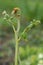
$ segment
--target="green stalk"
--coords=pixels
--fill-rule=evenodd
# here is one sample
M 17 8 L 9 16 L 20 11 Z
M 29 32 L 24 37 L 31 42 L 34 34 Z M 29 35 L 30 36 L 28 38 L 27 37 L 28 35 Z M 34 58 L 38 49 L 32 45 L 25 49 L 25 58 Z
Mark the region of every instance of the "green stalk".
M 18 34 L 19 33 L 15 32 L 15 44 L 16 42 L 15 47 L 15 65 L 18 65 Z
M 18 38 L 20 27 L 20 20 L 18 20 L 17 26 L 17 30 L 15 30 L 14 26 L 13 28 L 15 35 L 15 57 L 14 62 L 15 60 L 15 65 L 18 65 L 18 60 L 19 48 L 19 43 Z

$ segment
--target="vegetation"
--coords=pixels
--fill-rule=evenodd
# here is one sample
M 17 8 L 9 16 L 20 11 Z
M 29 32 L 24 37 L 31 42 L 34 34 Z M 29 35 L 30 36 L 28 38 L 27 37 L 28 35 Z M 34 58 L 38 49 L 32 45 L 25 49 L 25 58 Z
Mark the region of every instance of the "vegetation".
M 20 1 L 21 0 L 16 1 L 18 0 L 12 0 L 14 1 L 10 0 L 5 1 L 7 0 L 2 1 L 4 0 L 0 0 L 0 64 L 9 65 L 35 65 L 42 64 L 43 65 L 43 1 L 41 0 L 40 1 L 38 0 L 32 1 L 34 0 L 30 1 L 32 0 L 26 0 L 28 1 L 24 0 Z M 14 8 L 15 7 L 20 7 L 18 8 Z M 2 4 L 3 2 L 3 6 Z M 41 24 L 40 22 L 41 20 Z M 13 12 L 12 10 L 13 9 Z

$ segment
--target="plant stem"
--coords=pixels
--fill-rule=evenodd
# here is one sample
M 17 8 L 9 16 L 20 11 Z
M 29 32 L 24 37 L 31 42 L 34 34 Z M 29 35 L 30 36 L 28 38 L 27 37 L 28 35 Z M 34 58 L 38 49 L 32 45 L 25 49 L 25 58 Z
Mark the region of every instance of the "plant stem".
M 14 30 L 14 27 L 13 29 L 15 32 L 15 65 L 18 65 L 18 58 L 19 54 L 18 56 L 19 52 L 19 45 L 18 38 L 20 27 L 20 20 L 18 20 L 17 26 L 17 30 Z
M 15 65 L 18 65 L 18 34 L 16 30 L 15 35 L 15 44 L 16 42 L 15 47 Z

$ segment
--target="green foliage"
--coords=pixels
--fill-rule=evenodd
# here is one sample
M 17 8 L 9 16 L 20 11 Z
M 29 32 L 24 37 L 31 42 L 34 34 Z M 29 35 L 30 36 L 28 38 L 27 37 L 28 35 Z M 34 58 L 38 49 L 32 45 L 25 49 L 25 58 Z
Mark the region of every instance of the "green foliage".
M 20 48 L 20 54 L 21 64 L 19 65 L 24 65 L 22 64 L 26 65 L 30 64 L 31 65 L 37 65 L 39 60 L 38 58 L 38 54 L 43 53 L 42 48 L 43 50 L 43 48 L 39 47 L 40 48 L 36 47 L 29 47 L 28 45 L 24 47 L 20 47 L 19 50 Z M 41 50 L 41 51 L 40 52 L 40 50 Z
M 0 0 L 0 12 L 2 12 L 3 10 L 7 10 L 8 11 L 8 14 L 5 15 L 4 20 L 2 18 L 0 18 L 0 31 L 1 31 L 1 28 L 3 28 L 6 27 L 7 28 L 8 26 L 11 26 L 13 24 L 16 29 L 18 19 L 15 17 L 13 18 L 12 15 L 9 12 L 11 12 L 13 8 L 17 6 L 17 7 L 20 7 L 21 11 L 22 11 L 22 15 L 24 15 L 22 17 L 24 17 L 23 20 L 24 21 L 24 19 L 26 19 L 26 21 L 22 23 L 25 23 L 28 20 L 30 24 L 26 27 L 25 25 L 20 28 L 23 28 L 25 26 L 26 28 L 22 33 L 21 32 L 19 36 L 21 36 L 21 39 L 23 39 L 26 40 L 28 36 L 30 38 L 28 40 L 29 41 L 30 47 L 28 45 L 26 47 L 21 47 L 19 48 L 19 52 L 20 52 L 20 60 L 21 62 L 20 62 L 20 65 L 29 65 L 30 64 L 30 65 L 37 65 L 38 62 L 38 54 L 42 52 L 43 53 L 43 50 L 42 50 L 43 48 L 42 47 L 43 47 L 43 30 L 41 30 L 43 27 L 41 28 L 41 26 L 39 28 L 38 25 L 40 23 L 40 19 L 43 22 L 43 1 L 42 0 L 5 0 L 3 1 L 3 0 Z M 6 50 L 6 52 L 0 52 L 0 57 L 3 57 L 5 55 L 5 53 L 9 53 L 7 55 L 10 56 L 10 54 L 14 55 L 12 54 L 12 51 L 11 48 L 8 48 L 8 47 L 4 47 L 4 49 Z M 13 48 L 13 50 L 16 49 L 14 48 L 15 47 L 15 42 L 14 41 L 12 42 L 12 39 L 11 42 L 9 42 L 9 43 L 11 43 L 11 44 L 9 44 Z M 11 24 L 8 21 L 10 19 L 12 22 Z M 37 47 L 33 47 L 34 43 Z M 0 13 L 0 17 L 2 17 L 2 14 Z M 2 33 L 0 32 L 1 34 L 0 35 L 2 35 L 3 34 L 3 30 Z M 34 30 L 33 29 L 36 26 L 37 28 L 35 28 Z M 27 35 L 27 32 L 28 32 L 29 36 Z M 8 19 L 5 21 L 6 18 Z M 32 22 L 29 21 L 32 20 Z M 39 48 L 39 46 L 42 46 Z M 13 64 L 10 64 L 10 65 L 13 65 Z M 4 33 L 6 35 L 6 33 Z M 42 26 L 43 26 L 43 23 Z M 22 20 L 22 18 L 21 19 Z M 38 46 L 38 45 L 40 45 Z M 14 51 L 14 52 L 16 52 Z M 3 4 L 3 5 L 2 4 Z M 19 13 L 19 12 L 18 12 Z M 9 14 L 9 15 L 8 15 Z M 22 21 L 21 21 L 22 22 Z M 10 29 L 11 30 L 11 29 Z M 21 30 L 20 30 L 21 31 Z M 29 30 L 29 31 L 28 31 Z M 32 30 L 33 30 L 33 31 Z M 30 31 L 30 32 L 29 32 Z M 12 33 L 11 33 L 12 34 Z M 7 42 L 8 43 L 8 42 Z M 13 44 L 14 43 L 14 44 Z M 23 44 L 23 43 L 22 43 Z M 9 50 L 10 49 L 10 50 Z

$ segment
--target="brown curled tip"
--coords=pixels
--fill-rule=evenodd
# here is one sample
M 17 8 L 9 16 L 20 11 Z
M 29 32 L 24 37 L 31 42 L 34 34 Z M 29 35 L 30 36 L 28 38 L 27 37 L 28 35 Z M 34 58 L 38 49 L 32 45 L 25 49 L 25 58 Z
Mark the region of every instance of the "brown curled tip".
M 14 8 L 14 12 L 15 14 L 19 11 L 21 10 L 18 8 Z

